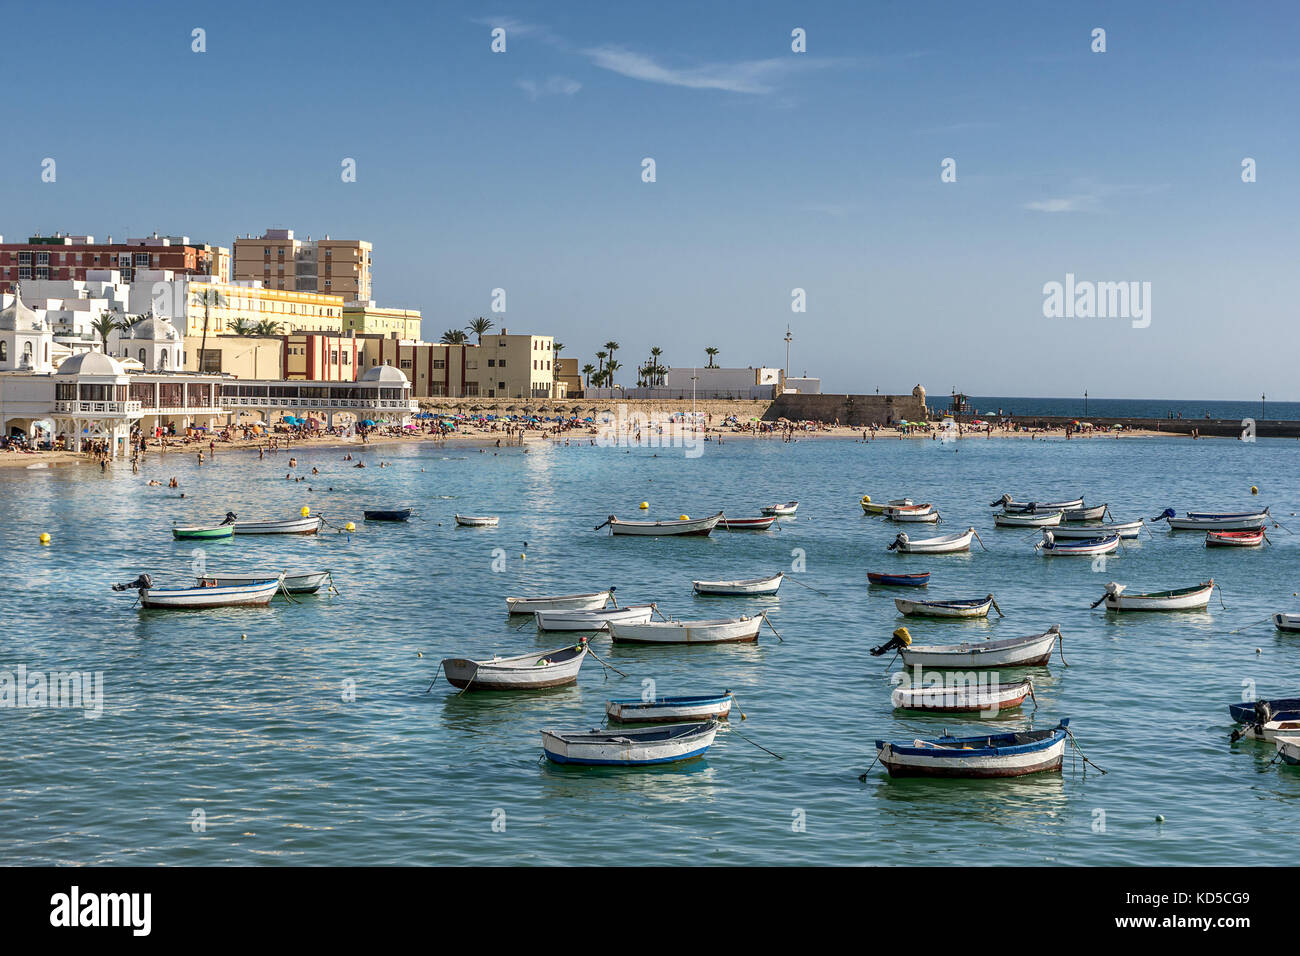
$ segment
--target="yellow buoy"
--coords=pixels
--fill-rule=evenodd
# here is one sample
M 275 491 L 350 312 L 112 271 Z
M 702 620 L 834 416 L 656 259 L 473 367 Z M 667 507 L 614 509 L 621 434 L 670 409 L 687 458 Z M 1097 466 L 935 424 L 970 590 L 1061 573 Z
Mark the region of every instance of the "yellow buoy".
M 520 557 L 521 560 L 526 560 L 526 554 L 521 552 Z
M 649 506 L 648 507 L 648 502 L 644 501 L 640 503 L 639 508 L 641 510 L 647 510 Z
M 869 495 L 863 495 L 861 499 L 861 503 L 865 504 L 870 503 L 871 499 Z
M 344 529 L 349 532 L 355 531 L 355 523 L 350 521 L 345 524 Z
M 46 532 L 42 532 L 39 537 L 39 540 L 42 545 L 46 545 L 50 544 L 51 536 Z
M 1252 485 L 1250 490 L 1252 495 L 1258 495 L 1258 490 L 1257 486 Z
M 679 516 L 679 520 L 689 520 L 689 516 L 685 514 L 683 514 Z
M 423 656 L 422 652 L 417 652 L 417 656 L 418 658 L 422 658 Z
M 308 517 L 310 514 L 310 506 L 304 506 L 300 509 L 300 513 L 302 517 Z
M 247 637 L 246 633 L 242 633 L 241 636 L 241 641 L 247 639 Z

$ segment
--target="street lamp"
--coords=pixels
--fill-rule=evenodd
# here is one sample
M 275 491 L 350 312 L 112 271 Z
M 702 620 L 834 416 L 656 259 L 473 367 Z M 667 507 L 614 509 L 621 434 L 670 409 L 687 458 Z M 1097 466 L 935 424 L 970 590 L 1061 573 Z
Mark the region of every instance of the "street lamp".
M 1263 420 L 1265 416 L 1265 410 L 1264 405 L 1266 397 L 1262 392 L 1261 397 L 1261 414 L 1260 419 Z
M 792 334 L 789 326 L 787 326 L 787 331 L 784 339 L 786 347 L 785 377 L 788 378 L 789 368 L 789 357 L 790 345 L 792 341 Z
M 1088 392 L 1085 388 L 1084 396 L 1085 400 L 1085 419 L 1088 414 Z

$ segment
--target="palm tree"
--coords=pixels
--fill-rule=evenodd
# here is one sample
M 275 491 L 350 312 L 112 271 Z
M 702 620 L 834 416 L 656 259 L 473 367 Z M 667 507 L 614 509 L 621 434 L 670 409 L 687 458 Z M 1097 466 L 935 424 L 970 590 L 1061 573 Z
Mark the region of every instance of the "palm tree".
M 587 362 L 582 368 L 582 372 L 586 380 L 586 387 L 589 388 L 591 384 L 591 375 L 597 371 L 595 366 Z
M 129 328 L 130 323 L 124 319 L 119 319 L 113 310 L 103 310 L 98 318 L 92 321 L 91 328 L 100 335 L 102 351 L 108 355 L 107 336 L 116 330 L 124 330 Z
M 201 345 L 198 360 L 198 370 L 202 371 L 203 357 L 206 350 L 206 339 L 209 327 L 211 306 L 224 307 L 225 303 L 224 297 L 220 291 L 214 288 L 208 288 L 195 293 L 195 301 L 203 305 L 204 311 L 204 318 Z
M 249 334 L 255 334 L 261 336 L 276 336 L 281 334 L 282 328 L 281 323 L 270 319 L 263 319 L 254 326 Z
M 608 355 L 607 351 L 597 351 L 595 354 L 598 359 L 598 372 L 604 368 L 604 362 Z
M 564 343 L 557 342 L 553 342 L 552 350 L 556 361 L 558 362 L 559 354 L 565 347 Z
M 707 367 L 712 368 L 714 367 L 714 357 L 718 356 L 720 349 L 713 347 L 708 347 L 704 350 L 709 357 L 709 359 Z
M 614 388 L 614 373 L 622 367 L 620 363 L 611 358 L 607 363 L 605 369 L 605 377 L 610 387 Z
M 482 337 L 492 328 L 494 324 L 490 319 L 480 316 L 472 321 L 466 329 L 478 336 L 478 344 L 482 346 Z M 463 344 L 463 340 L 462 342 L 448 343 L 450 344 Z M 443 341 L 446 342 L 445 336 Z
M 256 334 L 257 328 L 253 323 L 246 318 L 241 317 L 233 321 L 229 327 L 230 331 L 239 336 L 250 336 Z
M 663 353 L 662 349 L 656 346 L 651 348 L 650 352 L 652 360 L 650 364 L 650 369 L 654 376 L 653 384 L 663 385 L 659 377 L 661 368 L 659 360 Z
M 441 344 L 456 345 L 463 345 L 467 343 L 468 337 L 464 330 L 456 329 L 450 329 L 443 333 L 440 340 Z
M 608 350 L 610 360 L 613 361 L 617 350 L 622 347 L 617 341 L 612 341 L 605 343 L 605 349 Z

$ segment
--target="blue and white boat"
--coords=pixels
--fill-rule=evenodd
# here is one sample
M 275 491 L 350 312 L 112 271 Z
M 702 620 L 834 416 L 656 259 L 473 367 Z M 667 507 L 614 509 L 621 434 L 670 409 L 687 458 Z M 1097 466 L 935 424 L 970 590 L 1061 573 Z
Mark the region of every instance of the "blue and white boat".
M 729 692 L 719 695 L 673 696 L 655 698 L 647 701 L 639 698 L 615 699 L 606 702 L 605 709 L 609 721 L 624 723 L 661 723 L 728 719 L 733 702 L 733 695 Z
M 1294 736 L 1277 736 L 1274 741 L 1280 758 L 1286 763 L 1293 766 L 1300 766 L 1300 737 Z
M 1041 550 L 1046 556 L 1089 556 L 1112 553 L 1119 549 L 1121 539 L 1118 534 L 1106 534 L 1091 538 L 1063 540 L 1058 541 L 1052 531 L 1044 529 L 1042 541 L 1035 545 L 1035 550 Z
M 931 573 L 927 572 L 907 573 L 869 572 L 867 576 L 870 584 L 886 586 L 911 587 L 924 587 L 928 585 Z
M 1252 512 L 1186 512 L 1184 517 L 1179 518 L 1175 510 L 1168 507 L 1151 521 L 1166 520 L 1171 530 L 1217 530 L 1222 531 L 1245 530 L 1253 530 L 1266 527 L 1270 516 L 1268 508 Z
M 1267 707 L 1272 714 L 1276 715 L 1286 712 L 1300 712 L 1300 696 L 1291 698 L 1277 698 L 1258 701 L 1234 703 L 1229 705 L 1230 714 L 1234 720 L 1240 723 L 1252 722 L 1257 719 L 1257 704 L 1261 704 Z
M 963 737 L 943 736 L 938 738 L 891 742 L 876 740 L 878 758 L 893 777 L 916 776 L 959 778 L 987 778 L 1017 776 L 1040 772 L 1060 772 L 1068 735 L 1068 717 L 1051 729 Z
M 543 731 L 542 742 L 546 757 L 554 763 L 600 766 L 648 766 L 685 761 L 703 756 L 712 744 L 719 725 L 715 719 L 702 722 L 674 724 L 640 730 L 588 731 Z

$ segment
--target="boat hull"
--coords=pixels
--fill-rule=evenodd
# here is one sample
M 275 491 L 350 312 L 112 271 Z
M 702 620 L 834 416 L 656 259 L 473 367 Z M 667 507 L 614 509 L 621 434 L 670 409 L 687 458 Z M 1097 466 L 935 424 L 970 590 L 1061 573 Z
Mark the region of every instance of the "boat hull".
M 672 723 L 713 719 L 727 720 L 734 699 L 729 694 L 715 697 L 665 697 L 650 702 L 636 699 L 606 701 L 605 712 L 610 721 L 624 723 Z
M 1114 534 L 1118 535 L 1122 539 L 1133 539 L 1138 537 L 1143 527 L 1143 521 L 1138 521 L 1108 524 L 1081 524 L 1069 525 L 1063 524 L 1053 528 L 1054 537 L 1060 539 L 1083 539 L 1105 537 Z
M 713 644 L 755 642 L 764 619 L 759 616 L 732 620 L 683 622 L 654 622 L 638 625 L 611 624 L 608 629 L 614 643 L 659 644 Z
M 1055 628 L 1044 633 L 1025 637 L 950 645 L 912 645 L 899 650 L 904 665 L 911 668 L 921 668 L 973 670 L 1037 666 L 1045 666 L 1049 661 L 1060 631 Z
M 995 526 L 1020 528 L 1029 527 L 1049 527 L 1061 524 L 1064 512 L 1059 510 L 1054 512 L 1042 513 L 1035 512 L 1017 513 L 1000 513 L 994 515 Z
M 930 755 L 909 752 L 909 748 L 899 748 L 892 744 L 877 745 L 880 759 L 892 777 L 985 778 L 1013 777 L 1043 772 L 1060 772 L 1067 738 L 1063 736 L 1047 748 L 1028 753 L 984 756 Z
M 650 522 L 630 521 L 621 521 L 615 518 L 610 518 L 609 525 L 613 535 L 647 536 L 708 536 L 723 517 L 720 512 L 707 518 Z
M 149 588 L 140 590 L 141 607 L 152 609 L 197 610 L 223 607 L 266 606 L 280 588 L 280 582 L 274 579 L 269 581 L 264 579 L 253 585 L 167 589 Z
M 1014 709 L 1020 706 L 1031 690 L 1030 681 L 1018 681 L 1007 685 L 989 690 L 978 689 L 972 690 L 939 686 L 933 687 L 897 688 L 891 693 L 891 703 L 895 709 L 912 710 L 939 713 L 984 713 Z
M 610 590 L 605 591 L 547 597 L 524 598 L 506 597 L 508 613 L 512 615 L 527 614 L 534 614 L 539 611 L 591 611 L 603 609 L 608 603 L 610 598 Z
M 1300 736 L 1281 735 L 1275 738 L 1275 743 L 1279 756 L 1287 765 L 1300 766 Z
M 412 509 L 401 509 L 397 510 L 366 510 L 362 513 L 365 521 L 380 521 L 403 522 L 408 521 L 412 513 Z
M 906 616 L 945 617 L 950 618 L 976 618 L 987 617 L 994 598 L 990 596 L 978 601 L 918 602 L 895 598 L 895 605 L 899 612 Z
M 331 575 L 329 571 L 287 574 L 284 579 L 284 590 L 291 594 L 308 594 L 315 593 L 330 582 Z M 246 585 L 267 580 L 267 576 L 218 574 L 201 577 L 198 581 L 221 587 Z
M 1113 553 L 1119 549 L 1121 540 L 1119 535 L 1111 535 L 1106 537 L 1090 539 L 1044 542 L 1038 545 L 1046 556 L 1088 556 Z
M 885 586 L 910 587 L 928 587 L 930 572 L 911 574 L 892 574 L 873 572 L 868 572 L 868 583 Z
M 456 524 L 463 527 L 497 527 L 499 524 L 499 517 L 493 516 L 464 516 L 457 514 L 453 516 Z
M 179 540 L 210 540 L 228 538 L 232 537 L 234 533 L 234 526 L 224 525 L 224 526 L 200 528 L 172 528 L 173 538 Z
M 546 689 L 575 683 L 587 653 L 585 643 L 579 651 L 571 647 L 552 651 L 509 658 L 478 661 L 451 658 L 442 660 L 442 670 L 449 683 L 460 689 L 511 691 Z M 557 658 L 551 665 L 540 665 L 534 661 Z
M 1172 517 L 1167 519 L 1169 527 L 1174 530 L 1229 531 L 1251 531 L 1266 528 L 1269 514 L 1263 512 L 1244 515 L 1220 516 L 1205 515 L 1198 518 L 1190 515 L 1182 518 Z
M 1300 632 L 1300 614 L 1282 612 L 1273 615 L 1273 621 L 1276 629 L 1288 632 Z
M 322 522 L 320 515 L 304 518 L 249 522 L 235 522 L 233 526 L 235 535 L 264 535 L 287 534 L 310 535 L 319 533 Z
M 965 552 L 970 550 L 974 534 L 973 529 L 963 533 L 925 539 L 905 540 L 901 533 L 888 550 L 896 550 L 902 553 L 916 553 L 933 554 Z
M 757 596 L 776 595 L 785 574 L 779 573 L 771 577 L 733 581 L 693 581 L 693 590 L 698 594 L 720 596 Z
M 1213 590 L 1213 580 L 1195 589 L 1186 589 L 1182 592 L 1158 592 L 1139 595 L 1119 594 L 1107 594 L 1105 602 L 1105 610 L 1120 612 L 1150 612 L 1206 610 Z
M 543 749 L 548 759 L 556 763 L 592 766 L 645 766 L 680 762 L 703 756 L 712 744 L 717 731 L 717 722 L 709 721 L 703 724 L 665 725 L 659 733 L 668 735 L 661 738 L 643 731 L 580 734 L 543 731 Z M 674 735 L 674 727 L 683 727 L 682 731 Z
M 1109 505 L 1104 504 L 1099 506 L 1064 509 L 1063 521 L 1069 523 L 1076 523 L 1102 520 Z
M 1258 547 L 1262 545 L 1264 540 L 1264 533 L 1263 528 L 1255 531 L 1207 531 L 1205 544 L 1207 548 L 1212 547 Z
M 654 612 L 654 605 L 635 605 L 622 608 L 585 611 L 552 610 L 534 612 L 538 631 L 576 632 L 606 631 L 611 620 L 631 624 L 637 624 L 649 622 Z
M 777 516 L 773 515 L 759 518 L 721 519 L 716 527 L 729 531 L 765 531 L 770 529 L 777 520 Z

